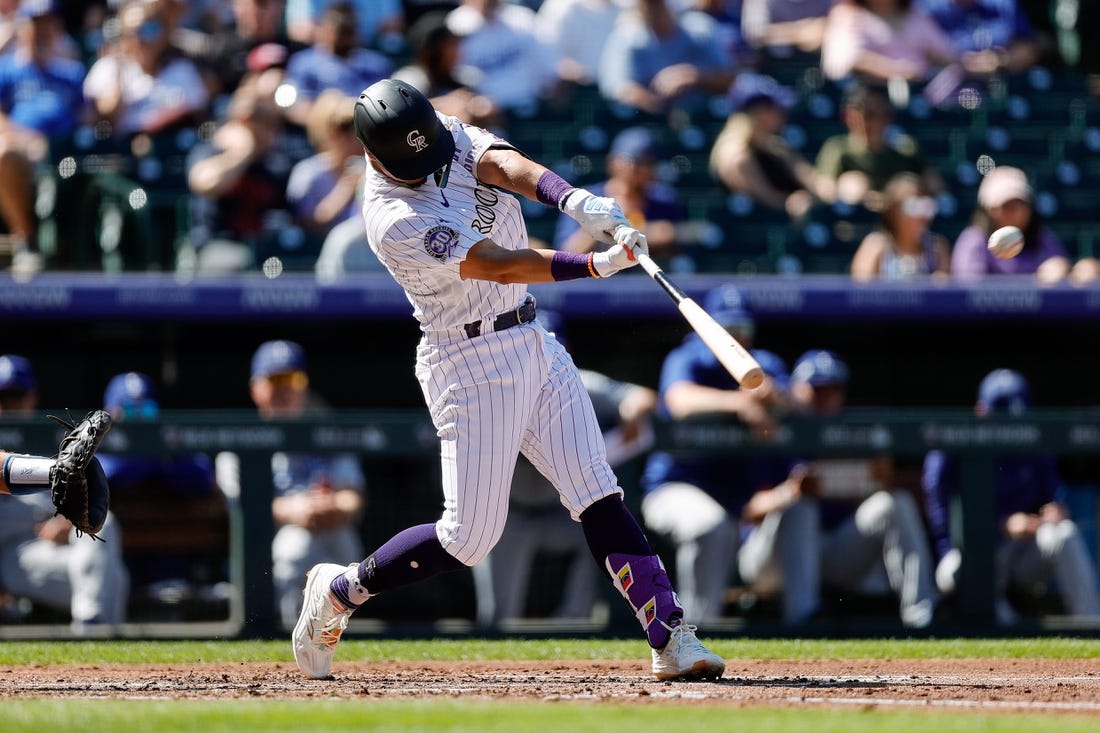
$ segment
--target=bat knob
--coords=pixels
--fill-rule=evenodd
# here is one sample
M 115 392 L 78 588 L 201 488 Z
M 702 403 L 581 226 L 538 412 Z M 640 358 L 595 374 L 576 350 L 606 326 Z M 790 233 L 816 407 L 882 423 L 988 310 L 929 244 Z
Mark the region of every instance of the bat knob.
M 754 367 L 749 370 L 743 375 L 739 381 L 740 385 L 747 389 L 754 389 L 759 387 L 763 384 L 765 375 L 763 371 L 760 367 Z

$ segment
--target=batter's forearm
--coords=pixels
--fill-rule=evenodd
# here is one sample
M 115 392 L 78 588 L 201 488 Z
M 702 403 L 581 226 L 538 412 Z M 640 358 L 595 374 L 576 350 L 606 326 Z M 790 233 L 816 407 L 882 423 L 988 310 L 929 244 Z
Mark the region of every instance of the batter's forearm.
M 551 250 L 524 249 L 514 250 L 505 249 L 488 240 L 484 240 L 473 246 L 460 267 L 460 273 L 463 278 L 485 280 L 506 284 L 523 283 L 541 283 L 553 281 L 550 262 L 555 252 Z
M 477 166 L 476 175 L 480 181 L 515 193 L 533 201 L 538 201 L 537 188 L 539 180 L 548 169 L 544 166 L 524 156 L 515 150 L 505 149 L 491 149 L 483 154 Z

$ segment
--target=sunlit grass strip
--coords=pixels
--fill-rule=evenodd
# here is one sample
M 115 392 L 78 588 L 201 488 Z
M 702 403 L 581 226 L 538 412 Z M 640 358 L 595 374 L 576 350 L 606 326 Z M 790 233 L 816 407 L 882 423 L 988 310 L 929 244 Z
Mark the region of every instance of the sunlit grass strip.
M 993 658 L 1100 659 L 1100 639 L 1046 638 L 909 640 L 898 639 L 825 640 L 785 639 L 721 639 L 707 640 L 714 650 L 729 659 L 925 659 Z M 50 642 L 6 641 L 0 645 L 0 665 L 48 664 L 114 664 L 292 662 L 289 641 L 66 641 Z M 446 639 L 415 640 L 345 639 L 337 653 L 337 661 L 568 660 L 615 660 L 648 658 L 648 651 L 642 640 L 563 639 Z

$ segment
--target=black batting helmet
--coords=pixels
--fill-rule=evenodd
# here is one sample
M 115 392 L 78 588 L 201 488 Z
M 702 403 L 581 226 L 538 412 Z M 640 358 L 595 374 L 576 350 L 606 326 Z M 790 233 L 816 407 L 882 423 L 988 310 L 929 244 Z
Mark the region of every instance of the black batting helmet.
M 354 108 L 354 124 L 357 137 L 371 154 L 396 178 L 408 181 L 419 180 L 450 166 L 455 150 L 454 137 L 436 115 L 433 106 L 423 94 L 409 84 L 398 80 L 386 79 L 374 83 L 360 94 Z

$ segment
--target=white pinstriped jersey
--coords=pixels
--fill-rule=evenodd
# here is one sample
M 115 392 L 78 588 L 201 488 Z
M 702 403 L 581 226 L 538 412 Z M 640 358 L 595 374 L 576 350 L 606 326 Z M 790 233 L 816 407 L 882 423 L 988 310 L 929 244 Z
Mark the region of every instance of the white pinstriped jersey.
M 510 485 L 518 453 L 522 452 L 558 490 L 563 504 L 575 519 L 596 500 L 622 492 L 606 459 L 605 446 L 592 405 L 570 356 L 561 344 L 536 321 L 497 331 L 488 326 L 496 315 L 515 309 L 526 297 L 527 285 L 460 278 L 459 265 L 475 243 L 488 238 L 501 247 L 518 251 L 529 244 L 518 200 L 511 194 L 478 183 L 473 173 L 481 156 L 493 145 L 508 145 L 489 132 L 441 114 L 457 145 L 448 185 L 441 191 L 432 179 L 415 188 L 397 184 L 370 168 L 366 178 L 363 212 L 370 247 L 406 293 L 424 332 L 417 351 L 416 374 L 439 437 L 444 509 L 435 531 L 443 547 L 467 566 L 479 563 L 498 541 L 506 522 Z M 481 320 L 481 336 L 470 337 L 462 326 Z
M 366 175 L 363 210 L 368 242 L 372 250 L 404 290 L 425 335 L 463 335 L 463 325 L 515 309 L 524 299 L 528 288 L 523 284 L 504 285 L 488 281 L 461 278 L 458 267 L 474 244 L 486 238 L 507 249 L 523 249 L 529 245 L 519 201 L 511 194 L 479 183 L 474 175 L 477 163 L 490 146 L 505 144 L 492 133 L 449 116 L 436 113 L 455 137 L 456 147 L 448 184 L 441 191 L 432 178 L 416 188 L 395 183 L 369 167 Z

